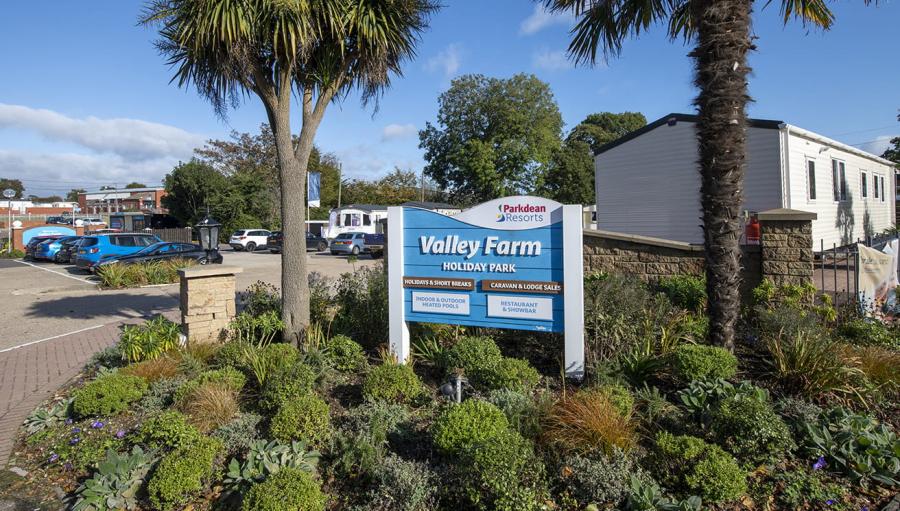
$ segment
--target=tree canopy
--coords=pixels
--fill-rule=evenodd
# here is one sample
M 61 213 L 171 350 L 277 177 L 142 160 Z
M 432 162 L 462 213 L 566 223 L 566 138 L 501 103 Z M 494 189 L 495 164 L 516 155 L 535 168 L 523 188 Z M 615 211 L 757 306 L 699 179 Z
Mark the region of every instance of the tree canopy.
M 892 161 L 897 164 L 897 167 L 900 168 L 900 137 L 895 137 L 890 140 L 890 147 L 883 152 L 882 157 L 888 160 Z
M 7 189 L 11 189 L 15 191 L 15 196 L 12 198 L 22 198 L 25 188 L 21 180 L 17 179 L 4 178 L 0 178 L 0 192 L 1 192 Z
M 535 193 L 541 187 L 543 173 L 555 150 L 559 148 L 563 121 L 549 85 L 533 75 L 518 74 L 508 79 L 486 77 L 481 75 L 466 75 L 453 80 L 449 89 L 440 95 L 436 126 L 430 123 L 419 133 L 420 145 L 425 151 L 425 175 L 434 180 L 440 188 L 447 190 L 451 201 L 461 204 L 471 204 L 507 195 Z
M 77 189 L 72 189 L 68 192 L 66 196 L 66 201 L 73 202 L 77 202 L 79 198 L 79 194 L 86 193 L 86 189 L 76 188 Z
M 625 112 L 619 113 L 603 112 L 589 115 L 571 131 L 567 137 L 567 141 L 579 140 L 588 144 L 592 153 L 596 153 L 600 147 L 646 125 L 647 121 L 644 115 L 638 112 Z
M 147 188 L 147 185 L 143 183 L 135 182 L 131 182 L 125 186 L 125 189 L 130 189 Z

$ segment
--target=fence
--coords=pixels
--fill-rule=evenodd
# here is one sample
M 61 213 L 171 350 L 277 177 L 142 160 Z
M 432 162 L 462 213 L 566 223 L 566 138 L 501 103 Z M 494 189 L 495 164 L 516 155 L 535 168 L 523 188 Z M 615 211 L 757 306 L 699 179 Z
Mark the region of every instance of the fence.
M 144 232 L 150 233 L 155 235 L 164 241 L 169 242 L 173 242 L 190 243 L 194 242 L 194 230 L 190 228 L 170 228 L 166 229 L 146 229 Z
M 836 305 L 841 306 L 856 303 L 859 291 L 857 273 L 859 269 L 858 248 L 859 244 L 882 251 L 886 244 L 895 239 L 900 239 L 900 234 L 892 233 L 873 236 L 858 239 L 856 243 L 840 246 L 833 244 L 831 248 L 826 248 L 824 242 L 820 240 L 820 245 L 818 250 L 814 252 L 814 275 L 813 282 L 819 291 L 831 295 Z

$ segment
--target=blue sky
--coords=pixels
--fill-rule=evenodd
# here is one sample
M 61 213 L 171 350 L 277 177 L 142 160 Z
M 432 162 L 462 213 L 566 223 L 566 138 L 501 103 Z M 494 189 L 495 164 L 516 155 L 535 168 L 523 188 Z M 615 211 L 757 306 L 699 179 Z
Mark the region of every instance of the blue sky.
M 249 100 L 222 122 L 196 93 L 169 84 L 171 73 L 153 47 L 154 32 L 135 25 L 142 2 L 115 0 L 80 2 L 34 0 L 6 4 L 0 23 L 0 154 L 0 177 L 22 178 L 29 194 L 64 193 L 69 189 L 140 181 L 155 185 L 176 162 L 190 157 L 192 148 L 209 138 L 225 138 L 230 130 L 255 131 L 265 117 L 257 101 Z M 472 72 L 505 78 L 518 72 L 533 73 L 551 84 L 568 130 L 591 112 L 637 110 L 652 120 L 670 112 L 692 112 L 690 47 L 666 40 L 661 26 L 626 44 L 621 56 L 595 68 L 573 68 L 565 56 L 571 19 L 550 16 L 529 0 L 445 0 L 446 6 L 435 15 L 419 47 L 418 57 L 405 65 L 404 73 L 382 97 L 378 111 L 361 106 L 356 95 L 330 106 L 317 137 L 316 145 L 341 157 L 347 177 L 375 178 L 398 166 L 419 171 L 424 164 L 416 132 L 436 116 L 437 98 L 455 76 Z M 900 67 L 895 64 L 900 43 L 900 5 L 893 0 L 868 9 L 859 1 L 832 3 L 837 19 L 833 30 L 824 33 L 794 24 L 783 27 L 776 8 L 763 9 L 759 1 L 754 23 L 758 49 L 751 57 L 752 117 L 779 119 L 880 154 L 890 137 L 900 135 Z

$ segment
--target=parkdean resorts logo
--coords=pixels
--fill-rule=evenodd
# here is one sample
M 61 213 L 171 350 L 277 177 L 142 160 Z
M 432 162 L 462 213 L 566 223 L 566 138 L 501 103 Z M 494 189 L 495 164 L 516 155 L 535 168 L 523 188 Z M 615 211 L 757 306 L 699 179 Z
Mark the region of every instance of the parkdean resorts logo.
M 542 205 L 522 204 L 502 204 L 498 206 L 497 222 L 543 222 L 546 211 L 546 206 Z

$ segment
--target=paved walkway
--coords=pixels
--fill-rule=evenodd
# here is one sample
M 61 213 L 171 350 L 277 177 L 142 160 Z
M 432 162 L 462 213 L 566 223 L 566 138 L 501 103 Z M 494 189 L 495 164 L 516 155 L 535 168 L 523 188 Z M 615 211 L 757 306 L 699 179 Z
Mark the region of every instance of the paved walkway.
M 33 409 L 46 399 L 50 398 L 58 388 L 77 375 L 84 365 L 94 353 L 116 342 L 119 336 L 119 322 L 25 346 L 0 353 L 0 467 L 5 466 L 9 458 L 20 426 Z

